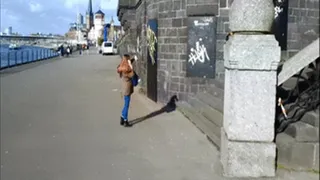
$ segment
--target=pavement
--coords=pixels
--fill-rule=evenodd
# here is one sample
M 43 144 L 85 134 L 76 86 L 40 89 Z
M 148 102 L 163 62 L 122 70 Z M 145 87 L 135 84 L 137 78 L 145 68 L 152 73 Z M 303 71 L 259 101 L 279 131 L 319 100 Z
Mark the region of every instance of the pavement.
M 153 113 L 155 116 L 139 122 L 128 128 L 120 126 L 119 120 L 122 103 L 120 92 L 121 83 L 115 69 L 120 60 L 119 56 L 104 56 L 97 54 L 95 50 L 91 50 L 91 55 L 74 55 L 68 58 L 59 58 L 30 64 L 1 71 L 1 180 L 210 180 L 222 180 L 221 169 L 219 162 L 219 152 L 195 126 L 178 111 L 167 113 Z M 153 102 L 139 93 L 134 93 L 129 115 L 130 120 L 138 119 L 158 110 L 161 109 L 161 105 Z M 319 174 L 279 170 L 277 179 L 308 180 L 319 179 Z

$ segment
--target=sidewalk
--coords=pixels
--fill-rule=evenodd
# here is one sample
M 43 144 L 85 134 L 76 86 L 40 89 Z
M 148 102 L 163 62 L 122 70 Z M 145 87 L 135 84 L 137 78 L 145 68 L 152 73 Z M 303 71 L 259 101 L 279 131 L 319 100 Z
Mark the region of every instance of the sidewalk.
M 219 152 L 195 126 L 179 112 L 163 113 L 140 122 L 129 128 L 120 126 L 120 112 L 123 104 L 119 90 L 121 83 L 115 69 L 120 60 L 118 56 L 104 56 L 96 54 L 92 54 L 88 56 L 74 56 L 14 72 L 1 77 L 1 180 L 8 180 L 30 179 L 35 180 L 191 180 L 223 180 L 219 163 Z M 137 88 L 132 98 L 129 115 L 130 121 L 147 115 L 160 109 L 161 105 L 155 103 L 138 93 Z M 304 173 L 281 173 L 278 179 L 291 180 L 309 180 L 318 179 L 319 175 Z

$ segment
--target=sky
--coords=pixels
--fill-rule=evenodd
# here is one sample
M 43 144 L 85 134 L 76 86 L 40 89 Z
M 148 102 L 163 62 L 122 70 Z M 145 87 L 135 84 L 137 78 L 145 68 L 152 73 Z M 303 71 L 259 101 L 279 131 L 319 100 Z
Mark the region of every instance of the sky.
M 35 33 L 39 32 L 44 33 L 64 34 L 68 31 L 70 23 L 76 22 L 77 16 L 78 11 L 85 17 L 85 14 L 88 7 L 88 0 L 0 0 L 1 2 L 0 10 L 1 14 L 0 18 L 0 28 L 2 33 L 7 27 L 11 26 L 14 32 L 25 34 Z M 116 25 L 120 24 L 116 15 L 117 10 L 118 0 L 92 0 L 92 7 L 94 13 L 99 10 L 99 6 L 105 14 L 105 21 L 110 22 L 112 15 Z

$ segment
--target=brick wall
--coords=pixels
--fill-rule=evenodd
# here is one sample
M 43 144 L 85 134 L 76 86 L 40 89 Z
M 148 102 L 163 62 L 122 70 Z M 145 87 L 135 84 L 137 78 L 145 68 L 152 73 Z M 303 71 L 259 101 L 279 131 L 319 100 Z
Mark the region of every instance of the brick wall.
M 224 72 L 223 55 L 223 46 L 225 42 L 225 37 L 229 30 L 229 10 L 232 0 L 135 0 L 131 8 L 123 10 L 119 9 L 124 12 L 119 18 L 122 23 L 126 28 L 126 34 L 125 43 L 122 43 L 122 51 L 134 51 L 136 48 L 136 37 L 140 35 L 141 50 L 138 54 L 139 60 L 136 64 L 136 68 L 142 80 L 141 86 L 146 89 L 147 73 L 147 52 L 145 26 L 148 19 L 158 19 L 158 94 L 158 101 L 165 102 L 173 95 L 177 95 L 182 100 L 187 100 L 189 95 L 195 94 L 200 91 L 210 91 L 214 86 L 223 89 Z M 196 15 L 212 15 L 217 17 L 216 52 L 216 79 L 192 78 L 186 77 L 187 50 L 187 17 Z M 319 33 L 319 12 L 318 7 L 319 1 L 311 0 L 291 0 L 289 4 L 288 44 L 288 51 L 283 53 L 289 57 L 304 47 L 317 37 Z M 141 31 L 137 32 L 139 26 Z
M 287 51 L 285 55 L 289 58 L 290 57 L 319 37 L 319 0 L 289 0 L 288 23 L 288 36 Z

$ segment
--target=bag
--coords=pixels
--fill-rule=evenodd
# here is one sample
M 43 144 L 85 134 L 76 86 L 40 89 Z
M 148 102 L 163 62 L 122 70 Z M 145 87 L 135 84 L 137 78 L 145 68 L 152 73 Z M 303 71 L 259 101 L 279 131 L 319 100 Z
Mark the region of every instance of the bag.
M 139 77 L 134 71 L 134 74 L 131 79 L 133 86 L 137 86 L 139 81 Z

